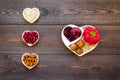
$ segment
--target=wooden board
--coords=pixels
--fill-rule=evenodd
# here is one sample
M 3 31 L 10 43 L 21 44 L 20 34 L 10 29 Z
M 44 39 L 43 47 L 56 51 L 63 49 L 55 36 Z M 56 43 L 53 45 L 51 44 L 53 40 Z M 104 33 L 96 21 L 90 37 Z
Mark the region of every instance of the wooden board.
M 0 52 L 3 53 L 7 53 L 14 54 L 16 53 L 20 54 L 26 52 L 34 52 L 42 54 L 61 54 L 65 55 L 67 53 L 71 53 L 69 54 L 73 53 L 67 49 L 64 45 L 61 38 L 61 34 L 62 28 L 66 25 L 31 25 L 0 25 Z M 100 43 L 95 50 L 90 53 L 97 54 L 120 54 L 119 50 L 120 46 L 120 38 L 117 36 L 120 35 L 120 27 L 118 26 L 109 26 L 97 25 L 93 25 L 100 30 L 101 39 Z M 37 30 L 40 34 L 40 39 L 37 45 L 33 46 L 34 47 L 29 47 L 25 44 L 24 43 L 21 38 L 22 32 L 25 30 Z
M 98 79 L 107 80 L 113 80 L 111 79 L 119 80 L 120 78 L 120 61 L 119 63 L 120 56 L 114 55 L 94 55 L 88 56 L 81 58 L 75 57 L 77 56 L 69 55 L 39 55 L 40 57 L 40 61 L 37 67 L 31 70 L 26 69 L 22 64 L 20 60 L 21 56 L 22 55 L 10 55 L 9 53 L 7 54 L 0 54 L 0 58 L 2 61 L 2 62 L 0 61 L 0 80 L 19 80 L 23 79 L 22 80 L 30 79 L 31 80 L 37 79 L 38 80 L 65 80 L 67 79 L 72 80 L 79 79 L 77 78 L 84 80 L 100 80 Z
M 120 80 L 120 36 L 119 38 L 120 32 L 120 0 L 1 0 L 0 3 L 0 80 Z M 74 24 L 78 26 L 81 26 L 85 24 L 90 24 L 94 26 L 98 29 L 99 29 L 101 37 L 100 43 L 95 50 L 94 50 L 88 54 L 82 57 L 79 57 L 74 54 L 65 47 L 62 41 L 61 36 L 61 32 L 63 27 L 68 24 Z M 25 52 L 32 53 L 34 52 L 38 54 L 40 58 L 40 62 L 39 63 L 34 69 L 30 70 L 24 67 L 21 61 L 21 57 Z M 29 47 L 21 40 L 22 32 L 26 30 L 37 30 L 40 34 L 40 39 L 38 43 L 34 46 L 33 47 Z M 39 8 L 41 12 L 41 16 L 40 17 L 35 23 L 31 25 L 26 21 L 23 19 L 22 12 L 25 7 L 37 7 Z
M 0 24 L 28 24 L 23 18 L 22 13 L 23 9 L 27 7 L 38 7 L 40 9 L 41 13 L 40 19 L 34 24 L 70 24 L 68 23 L 75 24 L 120 24 L 120 8 L 119 3 L 120 5 L 120 0 L 49 0 L 13 0 L 1 0 L 0 3 L 0 11 L 1 9 L 0 16 Z

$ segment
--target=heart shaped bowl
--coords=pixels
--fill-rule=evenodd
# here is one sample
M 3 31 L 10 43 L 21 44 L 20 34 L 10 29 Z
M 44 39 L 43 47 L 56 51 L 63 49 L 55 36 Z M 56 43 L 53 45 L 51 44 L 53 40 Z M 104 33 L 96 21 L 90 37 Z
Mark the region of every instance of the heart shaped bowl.
M 33 68 L 38 64 L 39 60 L 39 56 L 35 53 L 29 54 L 31 53 L 24 53 L 21 58 L 21 60 L 23 64 L 26 68 L 31 69 Z
M 23 11 L 23 18 L 27 21 L 32 24 L 39 18 L 40 14 L 40 10 L 38 8 L 34 7 L 35 8 L 25 8 Z
M 86 42 L 83 40 L 83 34 L 86 27 L 90 26 L 90 27 L 95 28 L 96 28 L 90 25 L 85 25 L 85 26 L 78 27 L 79 26 L 73 25 L 74 24 L 67 25 L 62 29 L 61 36 L 62 37 L 62 40 L 65 46 L 66 46 L 69 50 L 72 51 L 73 53 L 76 54 L 77 56 L 83 56 L 83 55 L 87 54 L 97 47 L 97 45 L 99 44 L 99 42 L 96 43 L 97 44 L 89 45 L 89 43 Z M 73 41 L 71 42 L 66 38 L 66 36 L 64 35 L 64 29 L 69 26 L 70 27 L 74 28 L 75 27 L 79 28 L 81 30 L 81 36 Z M 81 47 L 78 51 L 73 50 L 74 48 L 73 49 L 71 48 L 71 44 L 72 46 L 74 45 L 74 47 L 76 46 L 79 46 L 79 45 L 76 45 L 80 43 L 80 47 L 82 43 L 85 46 Z M 74 44 L 72 45 L 72 44 Z M 80 52 L 80 53 L 79 53 Z
M 67 46 L 68 46 L 73 43 L 74 43 L 80 39 L 82 38 L 83 33 L 83 29 L 82 28 L 72 24 L 68 24 L 70 25 L 66 25 L 62 30 L 61 36 L 62 38 L 63 43 Z M 64 36 L 64 30 L 67 26 L 68 27 L 76 28 L 76 27 L 80 29 L 81 30 L 81 34 L 80 37 L 71 42 Z
M 23 42 L 29 46 L 32 46 L 36 44 L 39 40 L 39 33 L 37 31 L 33 30 L 34 31 L 26 30 L 22 33 L 22 38 Z M 24 36 L 26 32 L 33 32 L 37 33 L 38 37 L 38 38 L 34 43 L 30 43 L 26 42 L 23 36 Z M 31 38 L 34 37 L 33 35 Z

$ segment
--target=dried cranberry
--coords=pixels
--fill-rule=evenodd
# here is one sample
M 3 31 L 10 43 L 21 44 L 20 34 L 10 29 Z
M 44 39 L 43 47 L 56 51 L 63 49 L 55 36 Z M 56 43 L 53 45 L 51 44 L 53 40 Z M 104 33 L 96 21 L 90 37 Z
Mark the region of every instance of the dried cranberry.
M 23 36 L 24 39 L 26 43 L 33 44 L 38 40 L 38 36 L 39 36 L 37 32 L 33 31 L 29 32 L 25 32 Z

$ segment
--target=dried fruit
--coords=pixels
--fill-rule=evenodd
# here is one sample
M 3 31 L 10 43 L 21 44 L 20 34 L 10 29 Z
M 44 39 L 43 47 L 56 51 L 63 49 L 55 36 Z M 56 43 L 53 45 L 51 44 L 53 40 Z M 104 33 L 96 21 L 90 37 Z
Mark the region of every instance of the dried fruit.
M 23 32 L 22 38 L 25 43 L 29 46 L 33 46 L 34 44 L 38 42 L 39 38 L 39 33 L 36 31 L 31 31 L 27 30 Z
M 78 36 L 79 38 L 81 34 L 81 30 L 80 29 L 76 27 L 73 28 L 69 26 L 65 28 L 64 31 L 64 35 L 70 42 L 78 38 Z

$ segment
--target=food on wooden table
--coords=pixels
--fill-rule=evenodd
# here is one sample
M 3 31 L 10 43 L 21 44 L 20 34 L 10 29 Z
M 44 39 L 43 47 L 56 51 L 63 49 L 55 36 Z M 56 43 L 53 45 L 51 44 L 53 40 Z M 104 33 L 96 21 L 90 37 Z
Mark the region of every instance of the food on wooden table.
M 28 54 L 30 53 L 25 53 L 24 55 L 23 53 L 22 59 L 21 57 L 22 62 L 26 68 L 27 67 L 29 69 L 31 69 L 37 65 L 39 60 L 39 58 L 37 54 L 36 53 Z
M 33 23 L 39 18 L 40 14 L 40 12 L 38 8 L 34 7 L 35 8 L 25 8 L 23 11 L 23 15 L 24 19 L 32 24 Z
M 39 33 L 36 31 L 31 31 L 27 30 L 23 32 L 22 37 L 23 41 L 29 46 L 32 46 L 38 42 L 39 38 Z
M 37 56 L 34 54 L 30 54 L 32 55 L 25 55 L 23 60 L 26 65 L 31 67 L 32 66 L 36 64 L 37 62 Z
M 90 26 L 89 26 L 87 27 L 86 27 L 83 34 L 84 40 L 86 42 L 90 44 L 90 45 L 95 44 L 98 42 L 99 42 L 100 38 L 100 35 L 98 30 L 97 29 Z
M 81 36 L 81 30 L 80 29 L 76 27 L 73 28 L 69 26 L 65 28 L 64 31 L 64 35 L 70 42 L 73 41 Z
M 95 49 L 98 44 L 100 40 L 100 35 L 98 29 L 97 29 L 94 27 L 90 25 L 86 25 L 84 26 L 78 27 L 75 25 L 67 25 L 63 28 L 62 33 L 62 39 L 66 47 L 69 49 L 78 56 L 82 56 L 88 53 L 94 49 Z

